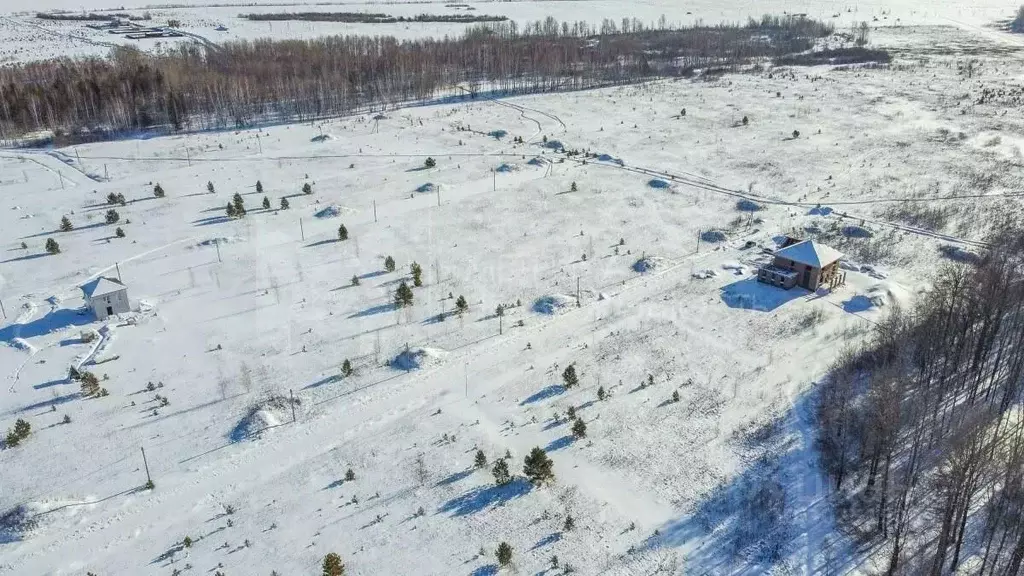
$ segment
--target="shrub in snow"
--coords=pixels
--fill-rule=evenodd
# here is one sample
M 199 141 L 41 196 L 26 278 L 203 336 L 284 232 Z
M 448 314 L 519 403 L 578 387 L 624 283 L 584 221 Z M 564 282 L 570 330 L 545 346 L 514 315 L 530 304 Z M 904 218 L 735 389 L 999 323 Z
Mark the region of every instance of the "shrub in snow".
M 72 421 L 70 416 L 66 414 L 65 414 L 62 420 L 62 423 L 65 424 L 70 424 Z
M 121 227 L 117 227 L 115 231 L 115 236 L 118 238 L 123 238 L 125 237 L 125 233 Z
M 796 139 L 800 137 L 800 133 L 799 130 L 794 130 L 792 134 L 792 136 L 795 140 Z
M 568 532 L 573 530 L 575 526 L 574 518 L 570 515 L 567 515 L 563 525 L 563 531 Z
M 432 157 L 428 157 L 425 161 L 424 166 L 429 169 L 434 167 L 436 166 L 436 162 Z
M 227 217 L 231 218 L 235 218 L 237 214 L 236 213 L 234 205 L 230 202 L 229 201 L 226 205 L 226 213 Z
M 573 192 L 577 192 L 578 190 L 577 184 L 574 180 L 571 184 L 570 191 Z
M 736 202 L 736 209 L 740 211 L 751 212 L 759 211 L 763 209 L 763 206 L 753 201 L 746 199 L 742 199 Z
M 576 419 L 572 427 L 572 433 L 573 437 L 577 439 L 581 439 L 586 437 L 586 432 L 587 428 L 585 422 L 581 419 Z
M 394 296 L 394 300 L 396 308 L 401 308 L 409 306 L 413 303 L 413 293 L 411 289 L 404 280 L 402 281 L 396 290 Z
M 307 183 L 304 183 L 302 188 L 302 192 L 307 195 L 312 194 L 312 188 L 310 183 L 306 182 Z
M 677 404 L 680 400 L 680 396 L 678 390 L 674 390 L 672 396 L 672 402 Z
M 497 548 L 496 555 L 499 566 L 506 566 L 511 563 L 513 551 L 511 546 L 506 542 L 501 542 Z
M 566 367 L 562 374 L 563 380 L 564 385 L 566 389 L 571 389 L 579 384 L 578 377 L 574 365 L 570 364 L 570 365 Z
M 161 185 L 158 182 L 154 187 L 153 192 L 154 196 L 158 198 L 162 198 L 165 197 L 165 192 Z
M 350 467 L 346 472 L 344 477 L 345 481 L 354 481 L 356 477 L 355 473 L 354 472 Z
M 193 541 L 190 536 L 186 536 L 182 541 L 182 545 L 186 548 L 191 548 Z
M 349 359 L 344 359 L 341 370 L 343 376 L 351 376 L 353 372 L 353 367 L 352 369 L 351 363 Z
M 571 420 L 575 420 L 576 418 L 576 410 L 574 406 L 570 405 L 567 410 L 566 413 L 568 419 Z
M 544 450 L 539 447 L 535 447 L 531 451 L 525 458 L 523 472 L 526 477 L 535 485 L 540 485 L 554 479 L 553 467 L 553 463 Z
M 239 193 L 235 193 L 232 198 L 232 204 L 234 205 L 235 213 L 236 217 L 241 217 L 245 215 L 246 211 L 244 205 L 244 200 Z
M 255 188 L 257 193 L 262 193 L 264 189 L 262 184 L 261 181 L 257 180 Z
M 207 185 L 207 189 L 208 193 L 212 194 L 215 192 L 215 188 L 213 183 L 211 182 L 213 181 L 208 181 Z
M 456 301 L 456 310 L 458 314 L 462 314 L 468 311 L 468 304 L 466 300 L 463 295 L 460 295 Z
M 67 216 L 63 216 L 61 222 L 60 226 L 60 230 L 66 232 L 73 230 L 73 225 Z
M 345 572 L 345 568 L 339 555 L 333 552 L 327 554 L 323 560 L 322 569 L 322 576 L 344 576 Z
M 111 224 L 115 223 L 119 221 L 119 215 L 117 211 L 112 209 L 105 212 L 105 221 L 107 224 Z
M 358 275 L 353 275 L 352 279 L 351 280 L 351 284 L 354 286 L 358 286 L 360 282 Z
M 410 266 L 410 271 L 412 275 L 413 279 L 413 284 L 416 288 L 422 286 L 422 268 L 419 264 L 414 261 Z
M 749 118 L 746 116 L 745 115 L 742 119 L 742 123 L 745 127 L 746 126 L 749 124 Z
M 338 229 L 338 234 L 339 240 L 344 241 L 348 239 L 348 231 L 345 225 L 341 224 Z
M 475 467 L 479 468 L 483 468 L 487 463 L 487 459 L 485 453 L 480 449 L 478 449 L 474 459 L 474 463 Z
M 701 232 L 700 237 L 702 241 L 710 243 L 718 243 L 726 241 L 727 237 L 725 233 L 721 231 L 717 230 L 709 230 Z
M 289 209 L 289 203 L 287 199 L 288 198 L 281 198 L 280 204 L 281 210 L 285 210 Z
M 492 469 L 492 474 L 494 477 L 496 484 L 501 485 L 507 484 L 511 481 L 511 477 L 507 461 L 504 459 L 498 459 L 495 463 Z
M 599 401 L 602 401 L 606 399 L 607 395 L 607 394 L 603 386 L 600 386 L 597 392 L 597 396 Z
M 390 255 L 385 258 L 384 265 L 386 272 L 393 272 L 396 268 L 396 264 L 394 259 Z
M 268 197 L 264 196 L 264 197 L 262 201 L 262 206 L 265 210 L 269 210 L 271 207 L 271 203 Z

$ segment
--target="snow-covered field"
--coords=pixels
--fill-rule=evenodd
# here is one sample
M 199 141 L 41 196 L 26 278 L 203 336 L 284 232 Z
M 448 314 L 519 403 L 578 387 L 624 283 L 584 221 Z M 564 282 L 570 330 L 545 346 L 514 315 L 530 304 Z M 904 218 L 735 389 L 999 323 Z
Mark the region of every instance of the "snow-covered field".
M 177 0 L 173 2 L 154 2 L 150 0 L 131 0 L 106 3 L 102 0 L 7 0 L 0 5 L 0 64 L 76 54 L 103 56 L 115 44 L 135 45 L 145 50 L 160 51 L 196 37 L 215 43 L 233 39 L 274 38 L 310 38 L 338 34 L 382 35 L 409 38 L 460 36 L 467 24 L 431 23 L 362 24 L 302 22 L 255 22 L 240 18 L 239 14 L 267 12 L 371 12 L 400 16 L 466 14 L 505 16 L 522 24 L 540 21 L 551 15 L 560 21 L 585 21 L 597 27 L 606 18 L 619 23 L 625 17 L 653 26 L 663 15 L 670 24 L 740 22 L 767 14 L 802 14 L 833 23 L 843 28 L 865 21 L 875 27 L 932 25 L 985 26 L 1013 17 L 1015 5 L 997 0 L 956 1 L 940 0 L 880 0 L 851 2 L 808 0 L 748 0 L 724 2 L 713 0 L 650 0 L 625 2 L 621 0 L 547 0 L 504 2 L 362 2 L 261 0 L 238 2 L 219 0 Z M 34 13 L 47 10 L 84 11 L 127 11 L 134 15 L 150 14 L 152 20 L 140 24 L 164 27 L 169 19 L 181 21 L 180 28 L 193 38 L 135 41 L 85 27 L 83 22 L 60 22 L 35 19 Z M 223 24 L 227 31 L 214 30 Z
M 579 92 L 408 108 L 329 122 L 96 144 L 53 151 L 0 151 L 0 299 L 5 311 L 0 338 L 0 431 L 24 417 L 33 429 L 21 446 L 0 451 L 0 574 L 103 575 L 316 573 L 325 553 L 338 552 L 353 574 L 495 574 L 495 547 L 507 540 L 518 574 L 554 574 L 552 555 L 582 574 L 808 573 L 871 570 L 835 532 L 814 456 L 807 395 L 843 346 L 863 338 L 889 305 L 911 302 L 945 256 L 969 254 L 989 223 L 1021 213 L 1015 175 L 1021 164 L 1024 124 L 997 95 L 978 103 L 983 88 L 1012 88 L 1023 71 L 1012 36 L 951 27 L 919 26 L 874 31 L 873 43 L 898 48 L 896 64 L 886 69 L 799 68 Z M 832 293 L 786 292 L 754 282 L 752 269 L 791 230 L 827 239 L 846 253 L 847 284 Z M 83 312 L 79 285 L 98 275 L 122 277 L 136 312 L 102 322 Z M 489 464 L 508 452 L 513 474 L 534 446 L 546 448 L 554 463 L 554 484 L 494 486 Z M 391 294 L 415 260 L 425 276 L 411 308 L 395 311 Z M 85 399 L 65 376 L 72 365 L 97 373 L 109 396 Z M 107 193 L 125 194 L 118 225 L 104 224 Z M 234 193 L 243 194 L 248 216 L 228 220 L 223 209 Z M 565 414 L 573 406 L 587 426 L 587 438 L 573 439 Z M 557 153 L 555 142 L 599 154 L 585 163 Z M 582 385 L 564 390 L 560 374 L 573 363 Z M 929 227 L 919 207 L 942 212 L 941 224 Z M 738 210 L 739 193 L 759 204 L 756 213 Z M 462 317 L 450 314 L 460 294 L 470 305 Z M 722 242 L 696 242 L 708 230 L 724 232 Z M 45 256 L 43 243 L 52 236 L 63 253 Z M 486 452 L 488 467 L 473 469 L 475 450 Z M 86 343 L 79 336 L 92 328 L 103 337 Z M 147 491 L 143 447 L 155 488 Z M 66 214 L 76 230 L 55 232 Z M 386 255 L 398 262 L 396 272 L 383 270 Z M 335 241 L 342 222 L 351 238 Z M 341 376 L 345 358 L 356 373 Z

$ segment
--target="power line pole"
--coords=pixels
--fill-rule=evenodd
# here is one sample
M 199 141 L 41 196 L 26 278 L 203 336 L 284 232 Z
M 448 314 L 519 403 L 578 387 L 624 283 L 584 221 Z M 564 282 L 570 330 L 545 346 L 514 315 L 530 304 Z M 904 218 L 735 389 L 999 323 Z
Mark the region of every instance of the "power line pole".
M 151 479 L 150 471 L 148 467 L 148 462 L 145 454 L 144 447 L 140 447 L 140 448 L 144 462 L 144 465 L 147 477 L 147 482 L 146 486 L 153 487 L 153 483 Z
M 300 220 L 300 230 L 301 238 L 304 242 L 304 234 L 303 221 L 301 217 Z
M 256 137 L 259 148 L 259 154 L 262 155 L 262 146 L 260 136 L 258 132 L 256 135 Z
M 115 267 L 117 272 L 119 283 L 121 280 L 121 274 L 119 268 L 119 264 L 117 263 L 115 263 Z
M 1 299 L 0 302 L 0 312 L 2 312 L 5 320 L 7 318 L 6 313 L 3 306 L 2 301 Z
M 437 204 L 439 206 L 441 205 L 440 190 L 441 186 L 439 184 L 436 188 Z
M 701 232 L 702 231 L 698 230 L 697 237 L 696 252 L 699 253 L 699 248 Z
M 62 174 L 58 171 L 59 180 L 60 180 L 61 189 L 63 190 L 65 189 L 64 180 Z
M 373 200 L 373 208 L 374 220 L 376 224 L 378 221 L 377 213 L 376 202 L 377 201 Z
M 578 275 L 577 280 L 577 307 L 581 307 L 581 297 L 580 282 L 580 278 Z
M 492 191 L 496 191 L 496 170 L 492 168 L 492 181 L 493 179 L 492 187 Z
M 220 249 L 219 245 L 219 241 L 215 241 L 215 245 L 217 253 L 218 261 L 219 263 L 222 262 Z
M 292 388 L 289 391 L 292 416 L 292 423 L 296 422 L 295 403 L 294 397 Z
M 186 145 L 185 149 L 187 162 L 189 167 L 192 167 L 191 163 L 189 150 L 187 144 Z

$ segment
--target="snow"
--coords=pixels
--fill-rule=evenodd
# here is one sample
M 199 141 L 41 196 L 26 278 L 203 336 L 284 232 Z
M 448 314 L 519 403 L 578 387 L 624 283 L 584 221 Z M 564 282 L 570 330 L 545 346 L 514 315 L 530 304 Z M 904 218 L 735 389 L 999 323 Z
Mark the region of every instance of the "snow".
M 539 574 L 554 554 L 584 574 L 708 573 L 842 573 L 873 568 L 836 528 L 814 447 L 814 386 L 846 344 L 857 343 L 896 302 L 909 306 L 948 254 L 983 254 L 984 223 L 1022 214 L 1014 197 L 978 197 L 939 231 L 916 229 L 887 220 L 887 206 L 911 195 L 932 207 L 946 206 L 951 187 L 992 181 L 993 189 L 1013 189 L 1015 166 L 972 139 L 999 126 L 1003 144 L 1024 134 L 1020 119 L 992 105 L 968 107 L 950 98 L 983 83 L 1013 83 L 1024 71 L 1011 52 L 988 52 L 996 38 L 967 28 L 920 26 L 873 30 L 872 43 L 900 47 L 900 68 L 841 70 L 824 67 L 794 70 L 793 78 L 768 71 L 509 98 L 527 112 L 479 99 L 393 110 L 375 133 L 364 116 L 260 129 L 239 130 L 89 144 L 59 151 L 76 165 L 34 150 L 0 151 L 0 225 L 4 243 L 0 361 L 0 432 L 24 417 L 34 430 L 20 447 L 0 451 L 0 516 L 9 511 L 46 512 L 56 503 L 82 504 L 45 514 L 31 531 L 18 519 L 0 537 L 0 574 L 213 574 L 312 574 L 327 551 L 338 552 L 354 574 L 484 574 L 497 572 L 492 552 L 501 540 L 512 544 L 518 573 Z M 779 237 L 816 229 L 845 254 L 846 284 L 833 291 L 784 290 L 756 282 L 750 275 Z M 118 270 L 141 309 L 117 328 L 83 313 L 80 284 Z M 477 448 L 492 461 L 509 451 L 513 473 L 533 446 L 545 447 L 554 461 L 554 484 L 495 486 L 489 470 L 472 467 Z M 863 5 L 841 22 L 881 13 L 933 23 L 1003 12 L 987 2 L 968 8 L 933 3 Z M 638 17 L 669 7 L 709 19 L 809 5 L 793 2 L 739 6 L 644 4 Z M 111 191 L 138 200 L 121 209 L 126 239 L 112 239 L 96 205 Z M 238 191 L 249 205 L 289 196 L 291 210 L 250 210 L 245 219 L 222 218 L 224 204 Z M 77 362 L 101 377 L 110 396 L 84 399 L 66 371 Z M 392 294 L 415 260 L 424 272 L 412 306 L 396 310 Z M 623 162 L 574 162 L 540 143 L 544 134 L 571 149 L 597 150 Z M 518 9 L 525 16 L 579 10 L 578 3 L 495 3 L 494 10 Z M 985 76 L 967 82 L 954 65 L 964 49 L 985 62 Z M 443 186 L 439 194 L 415 194 L 425 153 L 438 160 L 429 177 Z M 753 188 L 761 223 L 737 222 L 737 200 Z M 587 438 L 574 439 L 564 416 L 571 405 L 588 426 Z M 623 3 L 596 2 L 592 15 L 623 15 Z M 864 220 L 875 236 L 857 239 L 840 232 Z M 240 8 L 210 8 L 184 11 L 212 20 Z M 565 390 L 561 373 L 574 363 L 581 385 Z M 783 507 L 760 511 L 744 504 L 759 495 Z M 45 256 L 41 246 L 50 235 L 61 241 L 62 254 Z M 323 128 L 331 139 L 332 159 L 312 140 Z M 673 194 L 651 192 L 652 177 L 671 184 Z M 77 224 L 71 233 L 54 232 L 65 213 Z M 464 315 L 451 314 L 458 295 L 471 303 Z M 655 266 L 640 275 L 632 266 L 646 256 Z M 697 239 L 707 230 L 722 233 L 713 246 Z M 754 119 L 745 130 L 730 128 L 742 113 Z M 168 197 L 152 199 L 152 182 L 161 182 Z M 204 162 L 179 161 L 184 146 Z M 82 330 L 97 330 L 102 338 L 82 343 Z M 336 241 L 339 222 L 349 228 L 349 241 Z M 562 532 L 565 515 L 573 515 L 578 529 Z M 297 195 L 307 174 L 315 192 Z M 105 163 L 110 181 L 91 180 Z M 501 162 L 525 168 L 495 174 Z M 246 32 L 226 16 L 230 35 Z M 521 301 L 499 318 L 496 306 Z M 939 127 L 967 136 L 946 140 Z M 147 464 L 156 489 L 145 490 Z M 310 216 L 337 207 L 330 219 Z M 782 141 L 796 127 L 804 137 Z M 340 374 L 347 358 L 355 373 Z

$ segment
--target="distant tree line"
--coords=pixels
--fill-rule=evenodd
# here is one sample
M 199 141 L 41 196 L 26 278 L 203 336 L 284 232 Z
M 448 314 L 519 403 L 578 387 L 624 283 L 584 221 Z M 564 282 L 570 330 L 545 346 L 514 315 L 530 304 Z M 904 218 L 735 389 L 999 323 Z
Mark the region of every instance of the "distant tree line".
M 592 88 L 660 77 L 688 75 L 698 68 L 731 67 L 757 59 L 767 59 L 812 49 L 816 39 L 833 33 L 832 25 L 798 17 L 767 17 L 744 25 L 697 26 L 680 29 L 646 29 L 639 21 L 623 19 L 621 31 L 612 20 L 605 20 L 598 30 L 583 22 L 560 24 L 552 18 L 520 28 L 515 21 L 473 26 L 460 38 L 401 40 L 389 37 L 337 36 L 306 40 L 261 40 L 228 42 L 209 52 L 199 44 L 180 45 L 163 54 L 149 54 L 130 47 L 115 47 L 107 58 L 67 58 L 0 67 L 0 140 L 11 141 L 38 130 L 52 130 L 58 139 L 94 139 L 142 129 L 181 130 L 247 127 L 266 121 L 300 121 L 345 114 L 363 108 L 432 98 L 459 83 L 475 92 L 481 85 L 508 94 Z
M 135 15 L 121 12 L 100 14 L 92 13 L 52 12 L 41 12 L 36 14 L 37 19 L 60 21 L 97 21 L 108 22 L 118 19 L 122 19 L 136 21 L 150 20 L 152 15 L 147 12 L 142 15 Z
M 911 310 L 897 307 L 877 326 L 869 343 L 842 356 L 821 387 L 817 414 L 820 427 L 819 448 L 835 492 L 840 519 L 857 539 L 883 555 L 885 574 L 949 574 L 961 572 L 982 575 L 1020 574 L 1024 557 L 1024 415 L 1020 412 L 1024 391 L 1024 244 L 1019 231 L 999 234 L 990 253 L 978 265 L 952 264 L 939 271 L 932 288 Z
M 252 21 L 302 21 L 383 24 L 410 22 L 431 23 L 435 22 L 452 23 L 471 23 L 508 21 L 508 16 L 461 14 L 448 14 L 444 15 L 422 14 L 410 17 L 402 16 L 393 16 L 382 13 L 350 12 L 311 12 L 291 13 L 258 13 L 240 14 L 238 17 Z

